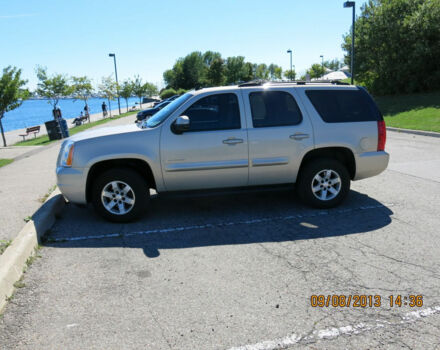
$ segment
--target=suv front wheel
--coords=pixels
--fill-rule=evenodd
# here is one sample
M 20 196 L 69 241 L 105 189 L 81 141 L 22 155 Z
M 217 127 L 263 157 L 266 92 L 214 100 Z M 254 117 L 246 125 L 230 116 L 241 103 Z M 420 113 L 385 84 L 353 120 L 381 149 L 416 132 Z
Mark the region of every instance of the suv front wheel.
M 146 208 L 149 201 L 149 189 L 146 182 L 136 171 L 129 169 L 122 169 L 116 168 L 108 170 L 100 175 L 94 182 L 92 192 L 92 202 L 96 211 L 103 217 L 108 220 L 115 222 L 126 222 L 131 221 L 139 217 Z
M 304 202 L 314 207 L 323 209 L 335 207 L 346 197 L 350 189 L 350 177 L 345 165 L 334 159 L 329 159 L 322 158 L 309 161 L 302 169 L 296 185 L 298 195 Z

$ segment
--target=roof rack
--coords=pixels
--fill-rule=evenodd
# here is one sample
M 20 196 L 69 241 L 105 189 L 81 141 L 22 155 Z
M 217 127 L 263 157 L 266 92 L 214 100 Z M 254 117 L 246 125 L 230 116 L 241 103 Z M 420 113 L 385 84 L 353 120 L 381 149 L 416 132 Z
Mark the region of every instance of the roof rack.
M 306 81 L 301 80 L 293 81 L 273 81 L 261 80 L 257 79 L 257 80 L 248 81 L 248 82 L 239 83 L 237 87 L 245 87 L 260 86 L 264 84 L 293 84 L 300 85 L 319 84 L 323 84 L 344 85 L 350 85 L 349 83 L 338 81 L 340 80 L 316 80 L 308 82 Z
M 253 80 L 246 82 L 240 83 L 239 82 L 238 87 L 245 87 L 256 86 L 260 86 L 266 83 L 268 83 L 270 82 L 265 80 L 259 79 L 255 79 L 257 80 Z
M 310 83 L 328 83 L 336 85 L 350 85 L 349 83 L 343 82 L 339 80 L 316 80 Z

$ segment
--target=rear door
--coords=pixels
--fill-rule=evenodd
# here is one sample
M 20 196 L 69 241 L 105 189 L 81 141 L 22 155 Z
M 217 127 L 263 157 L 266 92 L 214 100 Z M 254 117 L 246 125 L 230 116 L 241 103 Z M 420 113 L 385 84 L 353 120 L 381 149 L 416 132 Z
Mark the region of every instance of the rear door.
M 248 128 L 249 150 L 249 185 L 256 185 L 290 183 L 295 182 L 302 157 L 309 149 L 313 148 L 313 132 L 311 123 L 298 103 L 293 89 L 275 87 L 270 89 L 252 88 L 242 88 L 242 94 L 245 106 Z

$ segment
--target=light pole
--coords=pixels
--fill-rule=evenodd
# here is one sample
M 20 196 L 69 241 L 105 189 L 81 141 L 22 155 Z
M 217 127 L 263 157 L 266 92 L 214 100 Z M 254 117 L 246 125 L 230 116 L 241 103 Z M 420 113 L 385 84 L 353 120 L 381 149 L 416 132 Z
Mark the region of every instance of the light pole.
M 290 77 L 291 79 L 289 80 L 293 80 L 292 77 L 292 50 L 290 49 L 286 51 L 288 52 L 287 53 L 291 54 L 290 55 Z
M 352 8 L 352 32 L 351 37 L 352 35 L 351 54 L 351 83 L 353 86 L 354 80 L 354 59 L 355 49 L 354 45 L 355 41 L 355 1 L 348 1 L 344 2 L 344 8 Z
M 115 53 L 109 53 L 109 57 L 113 57 L 114 61 L 115 73 L 116 82 L 117 86 L 118 103 L 119 114 L 121 114 L 120 103 L 119 88 L 117 72 L 116 60 L 116 56 Z
M 322 68 L 324 68 L 324 63 L 323 65 L 324 59 L 323 61 L 324 56 L 322 55 L 320 55 L 320 56 L 322 63 Z

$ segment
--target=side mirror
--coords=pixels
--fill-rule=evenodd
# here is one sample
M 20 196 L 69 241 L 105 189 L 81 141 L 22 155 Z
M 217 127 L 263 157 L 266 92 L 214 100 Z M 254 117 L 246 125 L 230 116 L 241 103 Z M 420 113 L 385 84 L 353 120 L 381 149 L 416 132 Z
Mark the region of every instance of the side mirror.
M 179 116 L 171 125 L 171 131 L 176 134 L 181 134 L 190 129 L 190 120 L 188 116 L 182 115 L 183 116 Z

